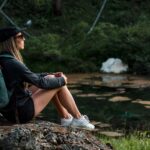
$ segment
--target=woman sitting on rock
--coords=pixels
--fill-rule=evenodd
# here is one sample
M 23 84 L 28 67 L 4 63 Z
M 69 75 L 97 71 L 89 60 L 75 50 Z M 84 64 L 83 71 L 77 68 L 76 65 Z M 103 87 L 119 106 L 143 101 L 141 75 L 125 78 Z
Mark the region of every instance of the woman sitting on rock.
M 19 29 L 14 27 L 10 27 L 6 28 L 0 29 L 0 45 L 1 43 L 0 63 L 8 91 L 13 91 L 12 96 L 11 94 L 10 100 L 7 106 L 2 109 L 1 112 L 6 119 L 14 123 L 25 123 L 31 120 L 35 117 L 47 106 L 51 100 L 55 105 L 61 118 L 61 125 L 64 126 L 82 127 L 83 128 L 92 129 L 96 128 L 89 121 L 85 116 L 81 115 L 70 92 L 67 87 L 67 77 L 62 73 L 55 73 L 51 74 L 47 73 L 41 73 L 39 74 L 31 72 L 23 62 L 20 52 L 21 49 L 24 49 L 25 38 L 23 34 L 23 29 Z M 8 57 L 3 57 L 3 55 L 7 55 L 12 56 L 12 58 Z M 27 87 L 28 83 L 33 86 Z

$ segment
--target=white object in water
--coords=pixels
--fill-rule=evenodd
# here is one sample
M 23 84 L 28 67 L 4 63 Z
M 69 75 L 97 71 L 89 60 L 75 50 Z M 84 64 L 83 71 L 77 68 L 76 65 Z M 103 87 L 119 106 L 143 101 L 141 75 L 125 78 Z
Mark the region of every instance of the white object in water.
M 128 66 L 122 63 L 121 59 L 115 58 L 111 58 L 107 59 L 104 63 L 103 61 L 102 66 L 100 70 L 103 72 L 110 73 L 117 73 L 126 72 L 128 70 Z

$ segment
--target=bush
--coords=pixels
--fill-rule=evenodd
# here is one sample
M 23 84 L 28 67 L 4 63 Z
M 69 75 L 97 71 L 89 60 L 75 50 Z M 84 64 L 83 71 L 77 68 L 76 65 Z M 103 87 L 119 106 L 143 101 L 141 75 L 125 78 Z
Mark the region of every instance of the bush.
M 76 54 L 79 57 L 84 60 L 87 60 L 93 62 L 97 67 L 101 65 L 102 62 L 111 57 L 117 58 L 121 58 L 123 61 L 129 65 L 130 72 L 135 72 L 139 74 L 145 74 L 150 73 L 150 62 L 150 45 L 149 41 L 150 37 L 150 26 L 148 26 L 149 22 L 147 21 L 139 21 L 138 23 L 132 26 L 129 26 L 125 28 L 123 27 L 119 27 L 119 26 L 108 23 L 102 23 L 96 26 L 92 33 L 90 35 L 86 36 L 85 40 L 78 46 L 81 46 L 77 49 Z
M 110 57 L 116 57 L 119 55 L 116 48 L 116 44 L 120 41 L 118 37 L 118 33 L 119 27 L 115 25 L 108 23 L 102 23 L 98 25 L 97 25 L 93 31 L 89 36 L 88 34 L 84 43 L 82 43 L 80 51 L 82 52 L 78 55 L 84 59 L 87 58 L 95 63 L 95 65 L 99 65 L 106 59 Z
M 149 41 L 150 37 L 150 26 L 147 25 L 150 23 L 150 22 L 138 22 L 136 25 L 125 28 L 121 30 L 122 35 L 121 38 L 122 42 L 123 42 L 122 46 L 122 50 L 124 50 L 124 59 L 129 65 L 133 73 L 134 72 L 135 72 L 139 74 L 143 74 L 150 73 L 149 63 L 150 61 L 150 45 Z
M 110 23 L 101 23 L 96 26 L 91 34 L 87 35 L 87 29 L 89 28 L 88 24 L 84 22 L 80 22 L 76 27 L 74 27 L 66 39 L 56 34 L 47 34 L 32 38 L 28 40 L 27 46 L 27 50 L 25 54 L 24 54 L 26 58 L 30 58 L 32 61 L 25 59 L 33 65 L 40 62 L 40 64 L 35 66 L 41 70 L 42 70 L 41 63 L 42 65 L 45 63 L 44 69 L 51 68 L 46 66 L 50 66 L 50 63 L 53 64 L 53 70 L 58 69 L 62 69 L 68 72 L 87 72 L 98 71 L 102 63 L 107 59 L 111 57 L 123 59 L 121 60 L 129 65 L 130 72 L 134 72 L 140 74 L 146 74 L 150 73 L 150 45 L 149 41 L 150 37 L 150 27 L 148 26 L 149 22 L 141 20 L 136 24 L 132 26 L 125 27 L 127 28 L 117 26 Z
M 55 34 L 46 34 L 48 35 L 43 35 L 35 37 L 32 37 L 27 40 L 27 43 L 25 52 L 23 52 L 24 58 L 25 56 L 26 63 L 30 63 L 28 64 L 33 66 L 32 67 L 36 68 L 36 70 L 45 71 L 45 69 L 43 69 L 48 67 L 45 67 L 40 67 L 41 65 L 43 66 L 43 64 L 45 65 L 49 65 L 50 61 L 59 59 L 61 56 L 61 52 L 59 48 L 59 41 L 61 40 L 59 36 Z M 34 67 L 34 65 L 39 67 Z M 38 65 L 35 64 L 38 63 Z M 39 62 L 40 60 L 40 64 Z
M 120 58 L 129 65 L 130 72 L 133 72 L 145 74 L 150 73 L 150 46 L 149 41 L 150 37 L 149 16 L 149 1 L 130 1 L 126 0 L 122 2 L 118 0 L 113 0 L 107 4 L 104 10 L 99 23 L 95 27 L 91 34 L 87 35 L 87 33 L 91 26 L 100 7 L 99 2 L 95 0 L 93 1 L 89 0 L 85 1 L 73 1 L 63 2 L 64 6 L 62 16 L 57 17 L 52 15 L 52 0 L 28 0 L 25 2 L 22 0 L 18 1 L 14 0 L 7 3 L 4 10 L 9 17 L 17 23 L 17 25 L 22 24 L 28 19 L 32 19 L 33 25 L 29 32 L 32 34 L 37 35 L 37 37 L 31 37 L 27 43 L 26 52 L 22 54 L 25 56 L 25 60 L 33 69 L 43 71 L 51 67 L 51 70 L 62 69 L 68 72 L 77 72 L 98 71 L 102 62 L 111 57 Z M 1 26 L 5 26 L 4 19 L 0 19 Z M 49 34 L 54 33 L 56 34 Z

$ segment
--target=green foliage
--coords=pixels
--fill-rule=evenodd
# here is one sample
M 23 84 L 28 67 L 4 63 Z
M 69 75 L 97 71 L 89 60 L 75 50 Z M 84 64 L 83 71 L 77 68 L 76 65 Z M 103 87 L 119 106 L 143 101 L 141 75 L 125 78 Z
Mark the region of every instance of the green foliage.
M 83 58 L 87 57 L 91 58 L 95 58 L 97 62 L 97 60 L 103 61 L 101 60 L 103 60 L 107 57 L 110 57 L 110 53 L 113 53 L 113 48 L 110 49 L 111 46 L 112 48 L 112 42 L 115 40 L 113 39 L 117 40 L 119 39 L 115 38 L 117 35 L 118 27 L 115 25 L 108 23 L 102 23 L 98 25 L 97 26 L 90 35 L 88 35 L 86 40 L 83 44 L 81 48 L 82 50 L 85 49 L 84 53 L 82 53 Z M 105 55 L 106 57 L 104 57 Z
M 61 52 L 58 47 L 59 47 L 59 42 L 61 39 L 59 35 L 53 34 L 47 34 L 45 35 L 40 36 L 36 37 L 33 37 L 29 38 L 26 46 L 26 50 L 23 53 L 23 54 L 25 57 L 26 62 L 30 64 L 30 63 L 32 64 L 31 67 L 33 67 L 34 70 L 38 70 L 38 69 L 42 71 L 46 71 L 45 68 L 49 68 L 47 66 L 51 65 L 46 62 L 49 60 L 57 60 L 61 56 Z M 43 67 L 43 64 L 45 63 L 45 67 Z M 35 69 L 34 66 L 34 65 L 36 65 Z M 40 60 L 40 65 L 39 63 Z M 40 69 L 43 68 L 42 70 Z
M 111 144 L 114 148 L 116 150 L 149 150 L 150 140 L 147 136 L 147 139 L 145 136 L 144 138 L 140 137 L 135 133 L 136 134 L 130 135 L 132 136 L 118 138 L 116 139 L 117 138 L 111 139 L 113 138 L 104 137 L 100 136 L 100 140 L 103 142 L 107 143 L 111 143 Z
M 36 37 L 30 37 L 32 38 L 28 40 L 27 45 L 27 49 L 29 49 L 31 50 L 27 52 L 31 53 L 42 53 L 40 54 L 47 53 L 51 53 L 53 51 L 58 51 L 58 46 L 60 38 L 59 35 L 53 34 L 48 34 L 44 35 Z
M 119 26 L 108 23 L 101 23 L 95 27 L 95 28 L 91 34 L 92 35 L 87 35 L 84 39 L 84 41 L 80 43 L 80 47 L 76 50 L 76 55 L 84 59 L 88 58 L 88 60 L 94 62 L 97 66 L 101 64 L 102 62 L 111 57 L 120 58 L 129 65 L 130 71 L 133 72 L 144 74 L 150 73 L 150 45 L 149 41 L 150 35 L 150 26 L 148 26 L 149 22 L 150 21 L 145 21 L 141 22 L 142 21 L 139 22 L 133 26 L 129 26 L 125 28 L 123 27 L 119 27 Z M 80 38 L 74 37 L 78 39 Z
M 22 25 L 24 24 L 26 20 L 31 19 L 36 27 L 37 28 L 43 27 L 47 27 L 49 22 L 48 21 L 51 14 L 51 8 L 52 10 L 51 4 L 51 0 L 26 0 L 28 1 L 20 0 L 12 0 L 14 1 L 9 1 L 7 5 L 3 8 L 5 8 L 5 11 L 11 19 L 13 19 L 17 24 Z
M 35 5 L 40 7 L 41 6 L 47 2 L 47 0 L 32 0 L 29 2 L 31 2 Z M 49 2 L 50 2 L 50 1 L 49 0 Z
M 90 26 L 85 22 L 81 22 L 77 24 L 66 38 L 61 37 L 57 34 L 47 34 L 37 37 L 32 38 L 29 42 L 30 47 L 30 51 L 28 53 L 36 58 L 42 53 L 43 57 L 45 57 L 49 55 L 54 56 L 58 59 L 59 58 L 63 59 L 63 63 L 70 68 L 72 67 L 70 65 L 65 63 L 64 59 L 68 62 L 74 67 L 74 71 L 85 72 L 90 71 L 94 71 L 98 70 L 102 62 L 111 57 L 120 58 L 128 64 L 131 72 L 142 73 L 150 73 L 149 63 L 150 61 L 150 48 L 149 50 L 150 45 L 149 41 L 150 33 L 150 28 L 146 25 L 150 23 L 146 21 L 140 21 L 133 26 L 129 26 L 125 28 L 109 23 L 99 23 L 90 35 L 87 35 L 87 32 Z M 77 63 L 79 59 L 79 65 L 74 65 L 75 59 Z M 85 65 L 89 63 L 89 69 L 83 69 L 88 67 Z M 70 69 L 71 73 L 73 70 Z
M 57 17 L 52 14 L 52 0 L 27 0 L 25 3 L 24 0 L 14 0 L 8 2 L 4 10 L 18 25 L 22 26 L 28 18 L 33 20 L 33 25 L 29 32 L 38 37 L 30 39 L 27 45 L 27 54 L 23 55 L 29 55 L 33 60 L 39 60 L 43 62 L 49 58 L 57 65 L 56 61 L 59 61 L 60 67 L 67 71 L 67 66 L 72 71 L 98 71 L 103 61 L 110 57 L 116 57 L 120 58 L 129 65 L 130 72 L 145 74 L 150 73 L 150 46 L 149 42 L 150 36 L 150 23 L 149 19 L 150 15 L 150 1 L 146 0 L 145 1 L 135 0 L 131 1 L 125 0 L 124 1 L 116 0 L 108 1 L 100 19 L 93 31 L 88 36 L 87 34 L 102 4 L 102 2 L 95 0 L 63 1 L 63 12 L 62 16 Z M 5 24 L 10 25 L 4 21 L 5 19 L 1 17 L 0 22 L 3 27 Z M 42 57 L 38 58 L 37 57 L 42 53 Z M 33 65 L 36 63 L 29 62 Z M 74 62 L 78 62 L 78 66 Z M 55 56 L 55 62 L 53 59 Z M 74 66 L 72 69 L 71 65 Z M 70 65 L 67 62 L 69 61 Z
M 122 50 L 124 50 L 124 56 L 127 56 L 123 58 L 126 60 L 124 61 L 128 62 L 129 65 L 133 72 L 134 71 L 140 73 L 150 73 L 149 63 L 150 61 L 150 45 L 149 41 L 150 35 L 150 26 L 147 25 L 150 24 L 150 22 L 148 21 L 144 22 L 139 22 L 133 26 L 130 26 L 125 28 L 121 30 L 122 34 L 121 39 L 123 43 L 122 46 Z
M 85 22 L 82 21 L 80 22 L 75 26 L 72 29 L 70 33 L 64 40 L 63 43 L 64 49 L 64 53 L 67 55 L 71 55 L 75 56 L 79 54 L 80 53 L 80 49 L 79 49 L 81 45 L 84 41 L 86 37 L 86 33 L 88 28 L 89 28 L 88 24 Z

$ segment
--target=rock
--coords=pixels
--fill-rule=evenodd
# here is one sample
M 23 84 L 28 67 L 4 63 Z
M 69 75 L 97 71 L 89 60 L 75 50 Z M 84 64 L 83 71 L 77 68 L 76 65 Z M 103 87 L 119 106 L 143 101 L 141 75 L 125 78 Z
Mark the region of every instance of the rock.
M 111 98 L 110 97 L 109 101 L 114 102 L 119 102 L 130 101 L 132 100 L 128 97 L 122 96 L 116 96 Z
M 106 145 L 101 143 L 94 135 L 92 135 L 91 131 L 83 130 L 84 129 L 64 128 L 57 124 L 45 121 L 36 121 L 34 122 L 28 123 L 26 124 L 1 126 L 0 131 L 0 149 L 5 150 L 34 150 L 111 150 L 111 148 L 110 147 Z
M 121 137 L 125 135 L 122 133 L 109 131 L 101 131 L 100 134 L 105 135 L 109 137 Z
M 117 58 L 111 58 L 107 59 L 104 63 L 103 61 L 102 66 L 100 70 L 103 72 L 110 73 L 119 73 L 126 72 L 128 70 L 128 66 L 124 64 L 123 64 L 121 60 Z

